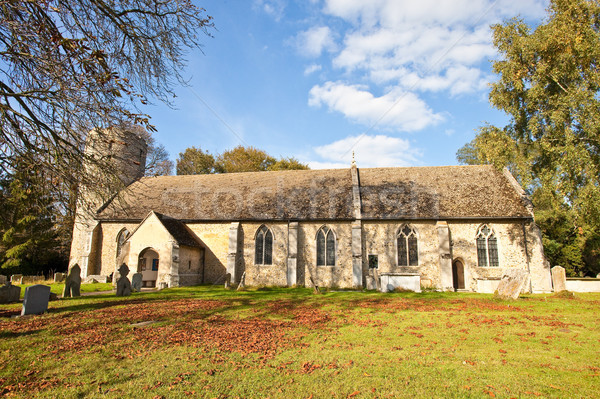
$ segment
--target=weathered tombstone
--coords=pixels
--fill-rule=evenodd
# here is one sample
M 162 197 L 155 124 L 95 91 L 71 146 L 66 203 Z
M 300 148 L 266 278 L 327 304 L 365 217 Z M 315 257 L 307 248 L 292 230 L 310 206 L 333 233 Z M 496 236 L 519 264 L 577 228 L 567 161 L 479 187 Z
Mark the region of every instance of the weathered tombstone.
M 497 292 L 497 296 L 502 299 L 510 299 L 517 300 L 523 288 L 524 284 L 528 281 L 528 277 L 529 273 L 525 270 L 521 269 L 510 269 L 505 272 L 498 286 Z
M 54 301 L 58 300 L 58 295 L 56 293 L 50 292 L 49 297 L 49 301 Z
M 376 285 L 375 279 L 374 277 L 370 275 L 366 275 L 366 289 L 369 290 L 374 290 L 377 288 Z
M 7 303 L 18 302 L 20 298 L 21 287 L 14 286 L 9 280 L 0 288 L 0 303 Z
M 89 275 L 84 279 L 84 283 L 107 283 L 108 281 L 108 276 L 102 275 Z
M 225 277 L 225 281 L 224 286 L 225 289 L 230 289 L 231 287 L 231 274 L 229 273 L 227 273 Z
M 137 292 L 141 292 L 143 275 L 141 274 L 143 273 L 134 273 L 131 280 L 132 290 Z
M 116 288 L 116 296 L 127 296 L 131 295 L 132 288 L 130 280 L 127 277 L 129 270 L 128 266 L 124 262 L 118 270 L 120 276 L 117 281 Z
M 556 293 L 566 290 L 566 276 L 565 269 L 560 266 L 556 266 L 551 269 L 552 281 L 555 294 Z
M 74 264 L 71 268 L 65 280 L 65 285 L 63 293 L 63 298 L 70 297 L 79 297 L 80 295 L 81 275 L 80 277 L 81 272 L 81 268 L 78 264 Z
M 22 280 L 23 275 L 21 274 L 15 274 L 11 276 L 11 282 L 14 284 L 22 284 L 21 280 Z
M 0 275 L 0 285 L 3 285 L 7 283 L 8 281 L 8 280 L 7 276 L 3 275 Z
M 66 277 L 66 275 L 67 274 L 58 272 L 54 274 L 54 281 L 55 283 L 59 283 L 64 281 Z
M 50 287 L 45 285 L 37 284 L 26 288 L 24 296 L 23 305 L 21 315 L 34 314 L 40 314 L 46 312 L 48 308 L 48 304 L 50 295 Z

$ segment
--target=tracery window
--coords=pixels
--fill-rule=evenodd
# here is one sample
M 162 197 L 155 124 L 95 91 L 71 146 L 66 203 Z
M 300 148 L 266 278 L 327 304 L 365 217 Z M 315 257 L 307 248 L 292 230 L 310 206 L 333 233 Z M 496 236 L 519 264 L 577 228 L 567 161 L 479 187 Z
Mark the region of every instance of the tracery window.
M 486 225 L 484 225 L 479 228 L 476 239 L 478 262 L 479 267 L 498 267 L 499 265 L 497 239 L 493 230 Z
M 273 236 L 272 231 L 263 224 L 258 230 L 256 234 L 255 241 L 255 264 L 262 265 L 272 265 Z
M 335 233 L 328 226 L 322 226 L 317 233 L 317 266 L 335 266 Z
M 405 225 L 398 231 L 397 238 L 398 266 L 418 266 L 418 243 L 416 230 L 411 225 Z
M 129 231 L 125 228 L 124 228 L 118 233 L 117 240 L 117 257 L 121 254 L 122 248 L 125 242 L 129 235 Z

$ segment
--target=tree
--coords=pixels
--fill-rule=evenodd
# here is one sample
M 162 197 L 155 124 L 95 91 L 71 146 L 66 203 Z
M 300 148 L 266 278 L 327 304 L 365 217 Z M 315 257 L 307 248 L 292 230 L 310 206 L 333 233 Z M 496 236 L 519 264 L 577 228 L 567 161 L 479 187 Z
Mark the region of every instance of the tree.
M 458 157 L 463 162 L 479 162 L 509 167 L 531 195 L 537 208 L 536 217 L 545 235 L 545 250 L 552 263 L 569 267 L 572 275 L 600 271 L 598 246 L 600 226 L 600 68 L 600 3 L 590 0 L 551 0 L 545 23 L 532 30 L 522 20 L 516 19 L 492 27 L 494 42 L 501 58 L 493 63 L 493 68 L 500 78 L 492 86 L 490 101 L 493 106 L 506 112 L 510 118 L 509 124 L 501 129 L 491 126 L 483 127 L 474 141 L 459 150 Z
M 42 162 L 46 170 L 68 182 L 95 188 L 95 176 L 86 176 L 82 165 L 83 149 L 87 132 L 128 123 L 141 124 L 152 131 L 148 116 L 140 112 L 139 107 L 155 98 L 168 103 L 173 96 L 172 88 L 175 82 L 185 83 L 182 74 L 187 49 L 200 47 L 198 32 L 209 34 L 212 24 L 211 18 L 189 0 L 130 0 L 117 2 L 102 0 L 63 0 L 23 1 L 0 1 L 0 167 L 7 175 L 16 170 L 16 159 L 34 164 Z M 100 159 L 84 159 L 99 165 L 94 169 L 111 174 L 111 168 Z
M 285 158 L 281 157 L 278 161 L 268 167 L 268 170 L 272 171 L 283 170 L 307 170 L 310 168 L 305 164 L 303 164 L 293 157 Z
M 224 152 L 216 157 L 204 151 L 200 148 L 192 147 L 186 149 L 185 152 L 179 154 L 177 161 L 177 175 L 246 172 L 268 171 L 302 169 L 309 169 L 307 165 L 301 163 L 296 159 L 292 157 L 286 158 L 283 157 L 278 160 L 265 152 L 250 146 L 246 147 L 239 145 L 233 149 Z
M 264 151 L 255 148 L 251 146 L 245 147 L 240 145 L 230 150 L 226 151 L 218 156 L 216 162 L 218 171 L 222 173 L 248 172 L 255 171 L 266 171 L 271 166 L 277 162 L 275 158 L 269 155 Z
M 215 158 L 209 153 L 204 151 L 199 147 L 191 147 L 186 149 L 183 153 L 180 153 L 176 163 L 176 171 L 177 175 L 184 175 L 207 174 L 215 173 Z
M 56 202 L 53 197 L 50 189 L 52 182 L 47 175 L 39 168 L 28 162 L 17 162 L 18 168 L 10 174 L 3 174 L 0 185 L 0 267 L 4 273 L 21 273 L 34 274 L 51 269 L 62 269 L 68 263 L 68 246 L 61 238 L 61 222 Z

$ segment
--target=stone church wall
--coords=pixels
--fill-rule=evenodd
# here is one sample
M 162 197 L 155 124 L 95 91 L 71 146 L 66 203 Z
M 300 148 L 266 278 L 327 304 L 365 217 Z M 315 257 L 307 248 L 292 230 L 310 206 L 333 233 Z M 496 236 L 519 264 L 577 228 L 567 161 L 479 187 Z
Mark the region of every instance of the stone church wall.
M 105 275 L 107 276 L 115 272 L 119 265 L 116 265 L 117 249 L 117 237 L 120 231 L 125 228 L 131 233 L 137 226 L 137 224 L 131 223 L 115 223 L 105 222 L 101 224 L 102 230 L 102 247 L 99 266 L 95 274 Z M 133 265 L 128 265 L 130 269 L 134 272 L 137 267 L 137 263 Z
M 298 229 L 298 262 L 299 276 L 303 276 L 303 281 L 298 282 L 310 287 L 310 281 L 309 277 L 311 274 L 317 285 L 327 287 L 348 288 L 352 288 L 352 226 L 351 222 L 318 223 L 312 223 L 300 222 Z M 316 266 L 316 238 L 318 229 L 325 224 L 334 231 L 336 239 L 336 259 L 335 266 Z
M 230 223 L 190 223 L 186 226 L 200 239 L 201 243 L 204 247 L 204 267 L 203 276 L 201 280 L 202 283 L 215 283 L 219 279 L 223 280 L 226 271 L 229 237 L 229 233 Z
M 362 238 L 363 252 L 363 276 L 369 274 L 368 263 L 368 255 L 378 255 L 378 273 L 397 273 L 418 274 L 423 278 L 427 278 L 431 280 L 434 287 L 441 287 L 438 241 L 438 235 L 435 222 L 413 222 L 391 221 L 363 221 L 363 234 Z M 397 234 L 400 228 L 407 223 L 417 231 L 418 259 L 419 266 L 398 266 L 397 243 Z
M 251 286 L 287 286 L 287 263 L 288 241 L 288 224 L 284 222 L 277 223 L 264 223 L 266 227 L 270 229 L 273 235 L 273 240 L 272 265 L 255 265 L 255 237 L 258 230 L 263 224 L 261 223 L 243 223 L 241 227 L 242 232 L 239 243 L 242 247 L 240 269 L 246 271 L 245 282 Z

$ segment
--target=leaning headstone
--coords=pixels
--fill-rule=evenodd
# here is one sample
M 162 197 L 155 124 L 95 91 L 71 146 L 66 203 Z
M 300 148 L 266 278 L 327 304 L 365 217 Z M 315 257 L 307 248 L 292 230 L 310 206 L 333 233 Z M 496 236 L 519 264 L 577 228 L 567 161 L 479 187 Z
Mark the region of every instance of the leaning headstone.
M 22 280 L 23 275 L 21 274 L 15 274 L 11 276 L 11 282 L 14 284 L 22 284 L 21 280 Z
M 131 280 L 132 290 L 136 292 L 141 292 L 143 277 L 142 273 L 134 273 Z
M 116 296 L 127 296 L 131 295 L 132 288 L 130 280 L 126 277 L 129 272 L 129 269 L 127 265 L 123 263 L 118 270 L 120 276 L 117 281 L 116 288 Z
M 18 302 L 20 298 L 21 287 L 15 286 L 8 280 L 4 285 L 0 287 L 0 303 L 2 304 L 7 303 Z
M 58 272 L 54 274 L 54 281 L 55 283 L 59 283 L 64 281 L 66 277 L 66 275 L 67 274 Z
M 7 283 L 8 281 L 8 280 L 7 276 L 3 275 L 0 275 L 0 285 L 3 285 Z
M 63 293 L 63 298 L 70 297 L 79 297 L 80 295 L 81 275 L 80 277 L 81 272 L 81 268 L 78 264 L 74 264 L 70 270 L 65 280 L 65 285 Z
M 231 287 L 231 274 L 229 273 L 227 273 L 225 277 L 225 281 L 224 286 L 225 289 L 230 289 Z
M 556 266 L 551 269 L 552 281 L 555 294 L 556 293 L 566 290 L 566 276 L 565 269 L 560 266 Z
M 102 275 L 89 275 L 84 279 L 84 283 L 107 283 L 108 281 L 108 276 Z
M 511 299 L 516 300 L 519 296 L 522 291 L 523 287 L 528 280 L 528 271 L 521 269 L 510 269 L 505 272 L 498 286 L 497 292 L 497 296 L 502 299 Z
M 26 288 L 24 296 L 23 305 L 21 315 L 34 314 L 39 314 L 43 313 L 47 311 L 50 293 L 50 287 L 45 285 L 37 284 Z

